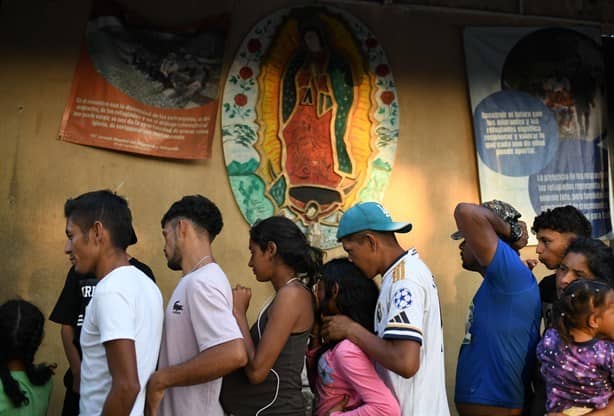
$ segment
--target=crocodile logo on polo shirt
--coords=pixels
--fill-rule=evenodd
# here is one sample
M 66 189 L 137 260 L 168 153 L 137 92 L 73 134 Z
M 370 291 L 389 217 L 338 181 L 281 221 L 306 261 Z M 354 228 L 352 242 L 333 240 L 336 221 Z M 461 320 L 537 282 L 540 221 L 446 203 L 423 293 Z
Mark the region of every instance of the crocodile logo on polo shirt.
M 173 305 L 173 309 L 172 312 L 176 314 L 181 314 L 184 308 L 180 301 L 175 301 Z

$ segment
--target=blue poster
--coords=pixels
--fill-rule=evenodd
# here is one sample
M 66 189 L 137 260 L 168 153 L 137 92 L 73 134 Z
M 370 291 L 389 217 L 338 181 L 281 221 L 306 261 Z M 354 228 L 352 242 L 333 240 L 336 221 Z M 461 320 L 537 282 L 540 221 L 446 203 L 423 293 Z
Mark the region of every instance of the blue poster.
M 605 106 L 605 68 L 597 31 L 581 31 L 565 28 L 466 28 L 464 34 L 464 41 L 482 200 L 501 199 L 509 202 L 520 210 L 529 225 L 534 217 L 545 210 L 564 205 L 573 205 L 582 211 L 592 223 L 594 237 L 604 237 L 612 232 L 610 205 L 611 200 Z

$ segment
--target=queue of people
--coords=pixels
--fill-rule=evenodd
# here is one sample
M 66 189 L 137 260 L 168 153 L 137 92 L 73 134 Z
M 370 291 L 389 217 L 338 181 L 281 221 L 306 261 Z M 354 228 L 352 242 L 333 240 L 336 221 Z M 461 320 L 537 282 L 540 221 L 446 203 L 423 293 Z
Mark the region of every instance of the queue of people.
M 395 235 L 411 231 L 412 223 L 395 221 L 379 202 L 357 203 L 342 215 L 336 234 L 348 257 L 324 262 L 323 251 L 311 246 L 296 223 L 277 215 L 254 223 L 249 234 L 250 266 L 258 282 L 270 282 L 275 292 L 262 308 L 250 329 L 247 317 L 252 289 L 237 284 L 234 289 L 215 258 L 212 245 L 224 226 L 221 212 L 213 202 L 201 195 L 186 196 L 172 204 L 161 220 L 167 267 L 182 274 L 165 309 L 151 269 L 128 254 L 127 248 L 137 241 L 127 200 L 105 190 L 89 192 L 65 202 L 66 240 L 65 251 L 73 265 L 49 319 L 61 325 L 61 338 L 69 365 L 64 381 L 66 391 L 62 415 L 306 415 L 301 376 L 305 364 L 314 399 L 313 415 L 449 416 L 445 382 L 443 320 L 435 277 L 414 249 L 405 250 Z M 471 303 L 458 360 L 454 402 L 460 416 L 614 414 L 614 254 L 602 241 L 591 239 L 590 224 L 578 209 L 568 206 L 545 211 L 536 217 L 531 229 L 537 235 L 539 261 L 557 273 L 537 283 L 532 271 L 538 260 L 522 260 L 518 252 L 528 243 L 528 229 L 519 212 L 506 202 L 494 200 L 479 205 L 460 202 L 454 210 L 462 267 L 480 274 L 483 280 Z M 11 300 L 0 306 L 0 415 L 45 415 L 54 365 L 34 363 L 34 355 L 42 340 L 43 316 L 36 306 L 23 300 Z M 374 283 L 375 276 L 382 276 L 381 288 Z

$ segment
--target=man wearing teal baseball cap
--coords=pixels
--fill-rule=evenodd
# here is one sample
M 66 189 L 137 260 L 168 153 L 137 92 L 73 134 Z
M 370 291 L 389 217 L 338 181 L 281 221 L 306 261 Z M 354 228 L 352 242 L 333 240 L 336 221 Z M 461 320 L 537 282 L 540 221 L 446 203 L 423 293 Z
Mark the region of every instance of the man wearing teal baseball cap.
M 322 335 L 327 340 L 348 339 L 357 345 L 377 364 L 378 372 L 399 401 L 403 415 L 449 416 L 449 410 L 446 396 L 442 325 L 438 294 L 431 272 L 419 257 L 415 249 L 405 251 L 398 242 L 395 233 L 407 233 L 413 228 L 409 222 L 395 222 L 381 204 L 374 202 L 364 202 L 352 206 L 342 217 L 338 225 L 337 237 L 347 252 L 349 259 L 370 278 L 382 275 L 382 284 L 375 314 L 375 334 L 343 315 L 337 315 L 323 318 Z

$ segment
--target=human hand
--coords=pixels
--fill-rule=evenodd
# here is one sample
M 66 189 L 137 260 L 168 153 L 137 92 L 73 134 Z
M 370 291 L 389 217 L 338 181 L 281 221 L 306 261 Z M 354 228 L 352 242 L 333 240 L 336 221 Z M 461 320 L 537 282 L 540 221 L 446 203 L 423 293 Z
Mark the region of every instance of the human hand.
M 165 393 L 165 388 L 161 382 L 160 377 L 160 373 L 161 372 L 157 371 L 152 374 L 147 384 L 146 391 L 145 416 L 155 416 L 157 415 L 160 404 Z
M 349 396 L 348 395 L 344 395 L 342 400 L 340 401 L 331 408 L 326 416 L 330 416 L 332 413 L 337 412 L 344 411 L 346 407 L 349 400 Z
M 511 243 L 511 246 L 517 250 L 519 250 L 525 247 L 528 243 L 528 231 L 526 222 L 522 221 L 518 221 L 518 223 L 521 227 L 522 233 L 520 237 L 517 241 Z
M 233 291 L 233 313 L 237 314 L 236 313 L 245 315 L 248 309 L 251 298 L 251 289 L 237 284 Z
M 349 330 L 350 326 L 354 323 L 351 319 L 344 315 L 335 315 L 331 316 L 326 316 L 322 317 L 321 334 L 322 338 L 325 342 L 341 340 L 347 338 L 349 334 Z
M 529 270 L 533 270 L 537 265 L 538 264 L 538 260 L 536 259 L 528 259 L 524 260 L 524 262 L 529 269 Z

